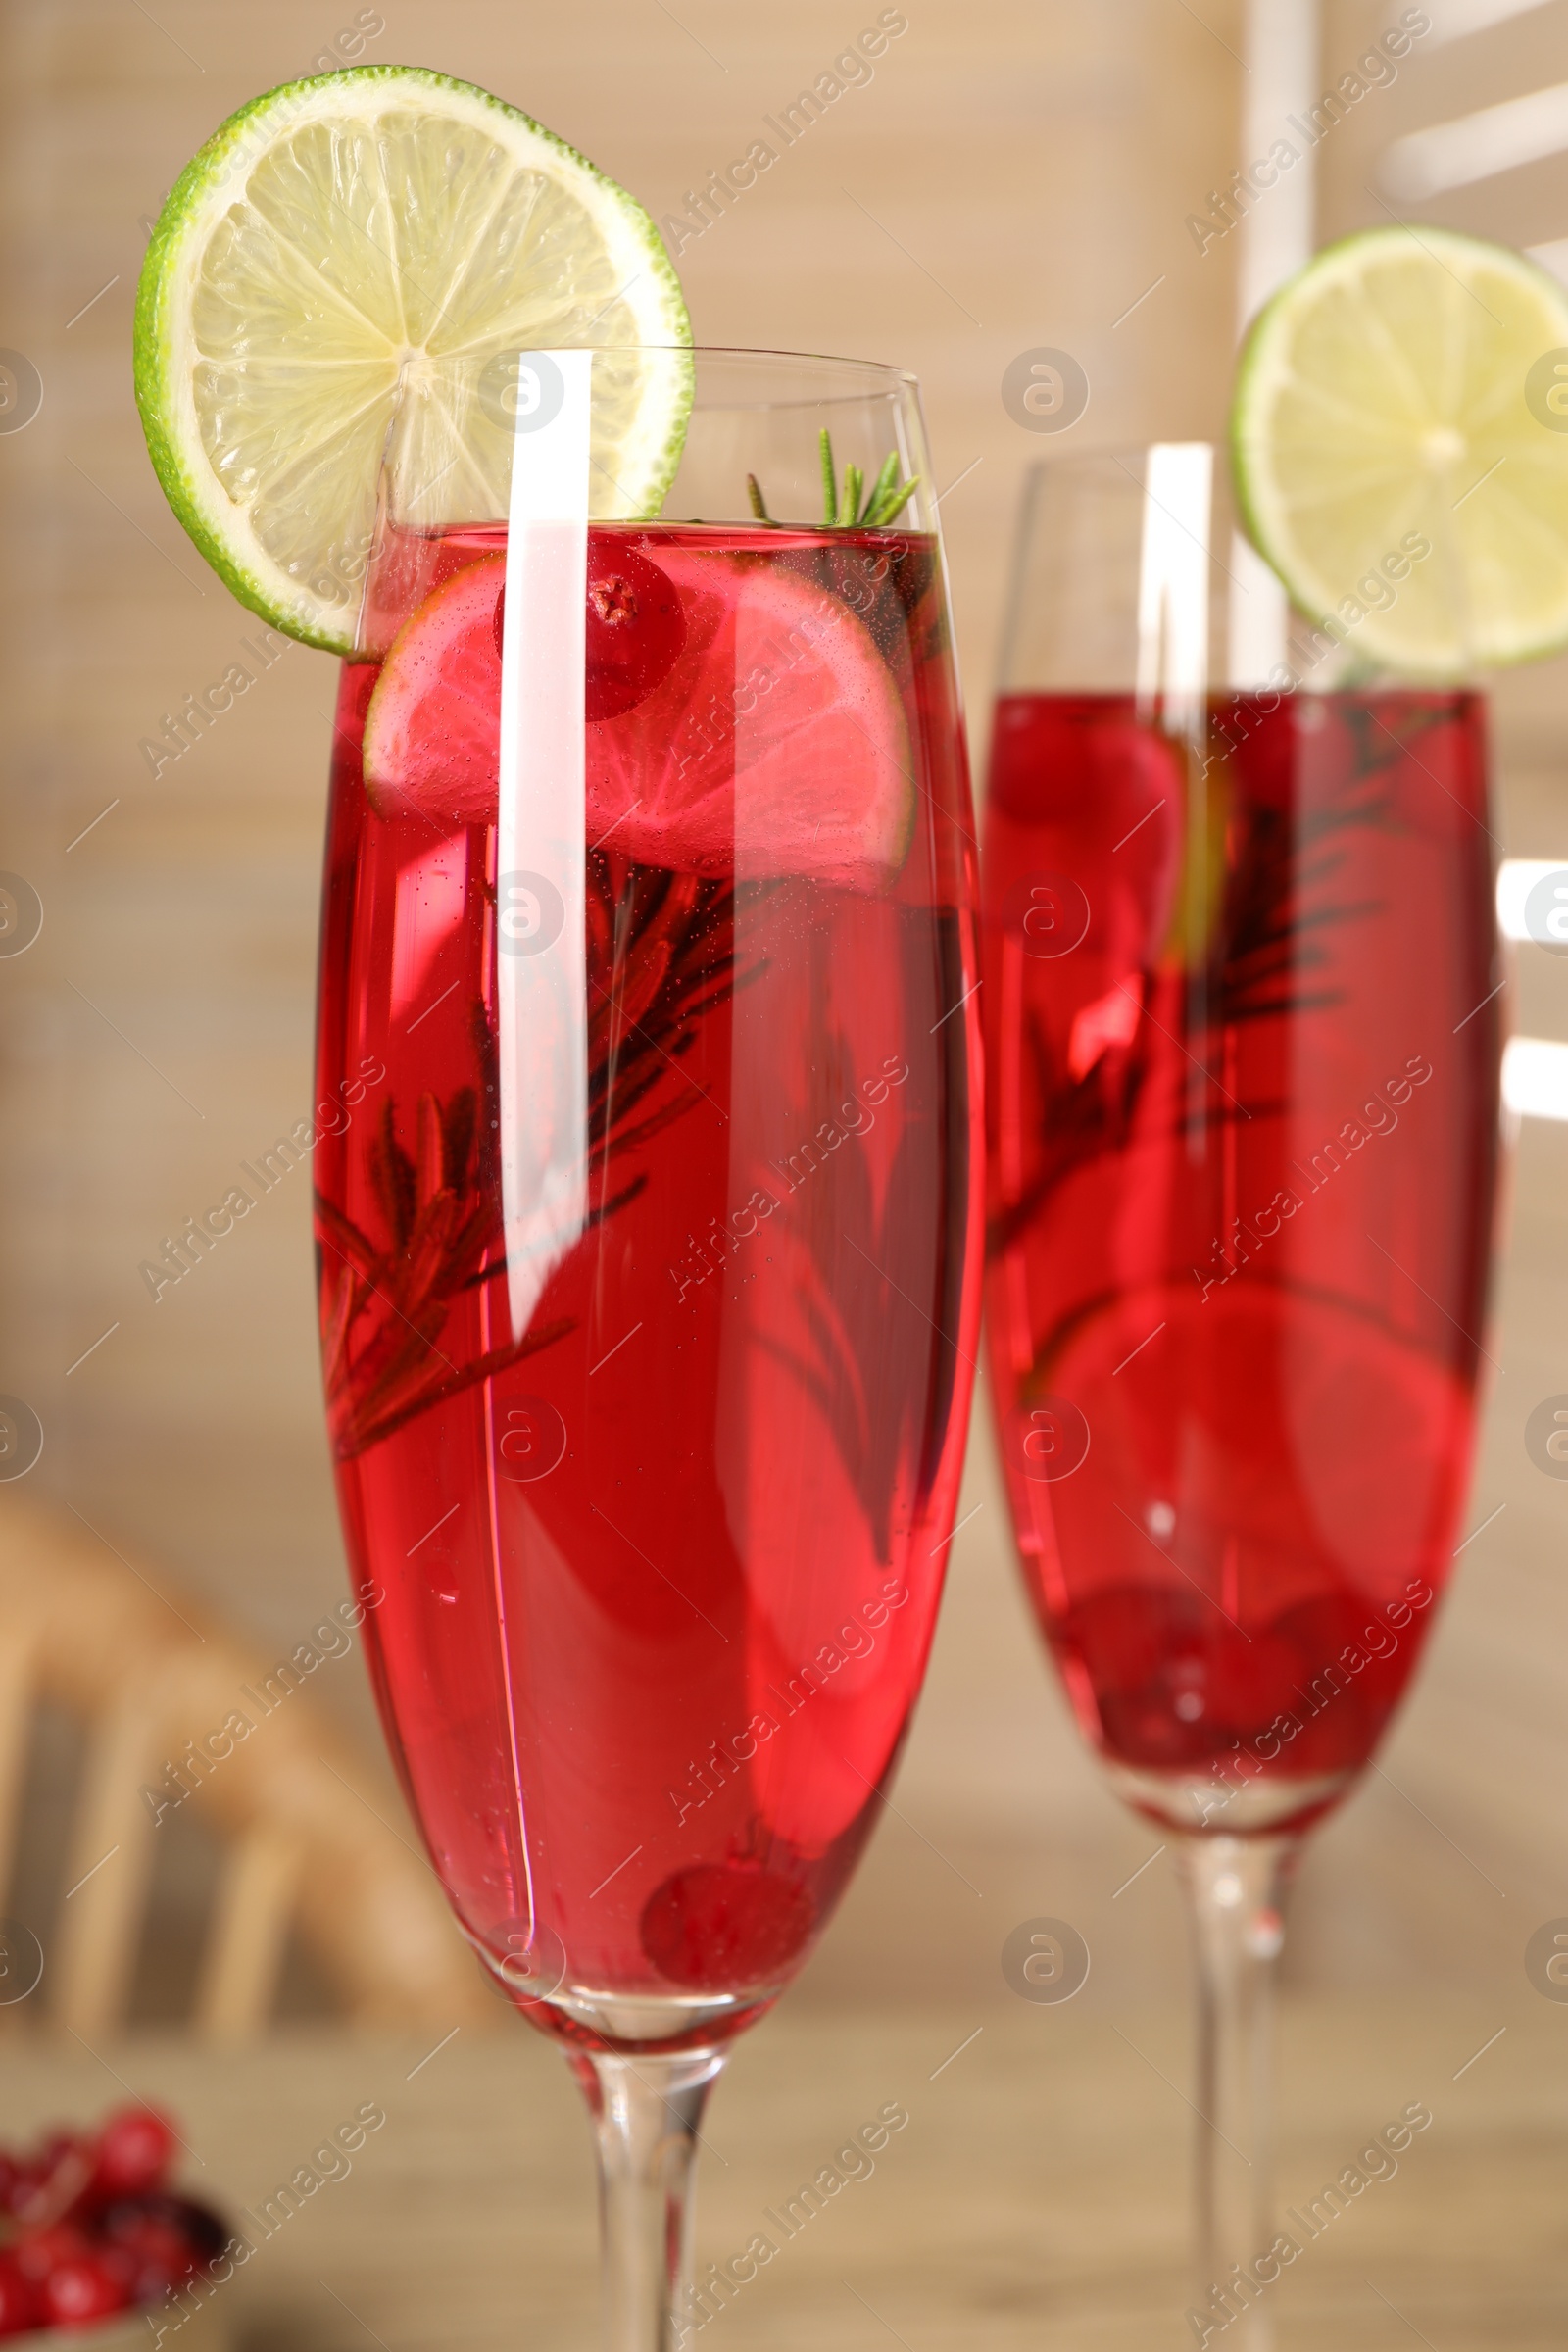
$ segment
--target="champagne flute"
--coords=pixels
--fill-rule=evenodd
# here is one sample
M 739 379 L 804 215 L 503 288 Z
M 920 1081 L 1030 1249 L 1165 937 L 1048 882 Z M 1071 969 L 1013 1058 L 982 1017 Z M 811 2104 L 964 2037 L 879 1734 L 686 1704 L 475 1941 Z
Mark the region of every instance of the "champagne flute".
M 1194 1928 L 1199 1988 L 1197 2340 L 1267 2343 L 1271 2285 L 1296 2255 L 1272 2215 L 1268 2166 L 1270 1995 L 1286 1891 L 1304 1834 L 1344 1798 L 1368 1764 L 1416 1664 L 1450 1569 L 1470 1472 L 1496 1174 L 1499 1023 L 1483 703 L 1468 687 L 1412 686 L 1356 666 L 1354 636 L 1289 621 L 1280 585 L 1235 532 L 1213 450 L 1165 444 L 1047 464 L 1033 474 L 1024 513 L 988 790 L 983 928 L 987 1062 L 989 1349 L 1012 1517 L 1025 1580 L 1082 1728 L 1118 1794 L 1172 1838 Z M 1389 549 L 1367 605 L 1444 555 L 1412 531 Z
M 339 1497 L 355 1576 L 385 1593 L 367 1621 L 372 1677 L 403 1789 L 466 1936 L 524 2016 L 562 2044 L 588 2098 L 601 2161 L 607 2343 L 616 2352 L 670 2346 L 735 2284 L 685 2286 L 692 2165 L 704 2101 L 735 2035 L 766 2011 L 820 1937 L 873 1825 L 924 1672 L 961 1464 L 978 1311 L 978 1044 L 969 799 L 941 553 L 914 380 L 891 368 L 775 354 L 638 350 L 515 352 L 410 370 L 387 456 L 357 655 L 343 669 L 332 784 L 319 1018 L 320 1096 L 350 1109 L 317 1152 L 323 1358 Z M 662 519 L 623 520 L 601 452 L 650 368 L 691 396 L 683 455 Z

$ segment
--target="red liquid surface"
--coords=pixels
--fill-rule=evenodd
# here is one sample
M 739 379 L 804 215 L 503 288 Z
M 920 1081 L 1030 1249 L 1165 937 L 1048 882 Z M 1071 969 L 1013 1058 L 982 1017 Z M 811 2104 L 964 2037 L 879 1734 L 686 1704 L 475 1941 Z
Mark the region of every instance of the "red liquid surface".
M 1466 694 L 1394 692 L 1216 702 L 1203 753 L 1190 753 L 1114 696 L 1016 696 L 999 703 L 987 816 L 983 969 L 988 1062 L 988 1347 L 1015 1530 L 1030 1591 L 1083 1727 L 1134 1800 L 1178 1823 L 1222 1831 L 1311 1818 L 1369 1757 L 1414 1667 L 1451 1563 L 1469 1473 L 1496 1171 L 1498 1023 L 1481 704 Z
M 707 778 L 737 697 L 734 650 L 695 616 L 733 592 L 738 564 L 785 565 L 842 602 L 895 683 L 912 769 L 908 847 L 893 883 L 873 891 L 712 870 L 710 804 L 702 872 L 629 863 L 611 841 L 588 857 L 589 1224 L 549 1272 L 520 1341 L 509 1317 L 497 1154 L 496 824 L 376 812 L 364 787 L 359 750 L 375 664 L 345 667 L 333 776 L 319 1026 L 320 1099 L 347 1090 L 352 1121 L 318 1149 L 323 1348 L 340 1505 L 356 1576 L 385 1594 L 366 1618 L 373 1679 L 404 1788 L 463 1927 L 536 2022 L 569 2036 L 667 2043 L 688 2013 L 709 2038 L 746 2021 L 804 1962 L 872 1828 L 924 1670 L 959 1474 L 979 1308 L 978 1114 L 973 987 L 966 775 L 933 544 L 913 534 L 594 527 L 593 561 L 630 547 L 679 579 L 691 632 L 676 667 L 656 648 L 671 732 L 701 719 Z M 506 543 L 494 532 L 409 550 L 371 589 L 386 634 L 434 579 Z M 835 775 L 818 780 L 831 821 Z

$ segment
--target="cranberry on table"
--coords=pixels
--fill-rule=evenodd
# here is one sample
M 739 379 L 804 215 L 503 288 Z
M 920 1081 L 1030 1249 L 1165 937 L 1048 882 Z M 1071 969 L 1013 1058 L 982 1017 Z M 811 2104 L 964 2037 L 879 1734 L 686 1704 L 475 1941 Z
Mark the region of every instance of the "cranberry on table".
M 223 2225 L 204 2207 L 184 2198 L 163 2195 L 119 2202 L 104 2209 L 97 2225 L 103 2243 L 124 2257 L 133 2269 L 133 2300 L 155 2299 L 165 2288 L 208 2268 L 226 2243 Z
M 44 2229 L 75 2209 L 92 2178 L 96 2150 L 90 2137 L 59 2132 L 46 2138 L 30 2160 L 17 2167 L 8 2209 L 28 2228 Z
M 114 2209 L 104 2218 L 103 2234 L 106 2248 L 124 2262 L 133 2301 L 152 2300 L 201 2267 L 188 2235 L 177 2220 L 160 2211 Z
M 157 2110 L 141 2102 L 113 2112 L 96 2134 L 53 2132 L 22 2155 L 0 2154 L 0 2209 L 15 2218 L 15 2233 L 0 2250 L 0 2339 L 43 2328 L 88 2328 L 128 2307 L 153 2305 L 189 2279 L 206 2275 L 226 2241 L 226 2226 L 209 2208 L 164 2187 L 177 2141 L 172 2126 Z
M 101 2255 L 88 2254 L 64 2261 L 48 2273 L 41 2285 L 41 2302 L 46 2325 L 54 2327 L 80 2327 L 109 2316 L 127 2307 L 129 2287 L 117 2266 Z
M 40 2205 L 50 2175 L 31 2159 L 24 2159 L 14 2163 L 4 2196 L 5 2211 L 24 2222 L 30 2211 Z
M 48 2228 L 24 2231 L 11 2245 L 10 2257 L 22 2273 L 36 2283 L 41 2283 L 52 2271 L 64 2264 L 90 2256 L 94 2249 L 88 2236 L 75 2222 L 63 2221 Z
M 118 2109 L 108 2117 L 98 2136 L 92 2180 L 93 2190 L 103 2196 L 125 2196 L 158 2188 L 167 2174 L 176 2144 L 175 2135 L 168 2120 L 144 2103 Z
M 10 2253 L 0 2253 L 0 2337 L 24 2332 L 41 2325 L 42 2308 L 37 2284 L 26 2277 Z

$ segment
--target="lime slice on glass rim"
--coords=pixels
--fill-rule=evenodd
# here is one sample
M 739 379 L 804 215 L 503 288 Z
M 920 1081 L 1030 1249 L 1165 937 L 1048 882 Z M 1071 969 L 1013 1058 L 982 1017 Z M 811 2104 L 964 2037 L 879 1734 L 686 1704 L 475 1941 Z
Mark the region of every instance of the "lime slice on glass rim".
M 1540 377 L 1568 353 L 1568 291 L 1511 249 L 1425 225 L 1365 231 L 1328 247 L 1277 292 L 1252 324 L 1242 353 L 1231 420 L 1232 457 L 1240 508 L 1249 533 L 1301 611 L 1317 622 L 1339 618 L 1361 661 L 1435 679 L 1536 658 L 1568 643 L 1568 432 L 1553 424 Z
M 467 495 L 494 519 L 506 514 L 512 437 L 504 407 L 443 399 L 443 379 L 514 347 L 607 346 L 595 372 L 593 512 L 630 517 L 657 513 L 679 461 L 692 393 L 691 364 L 680 348 L 692 339 L 678 281 L 650 216 L 627 194 L 536 122 L 472 85 L 421 69 L 377 65 L 292 83 L 259 97 L 228 119 L 188 165 L 169 197 L 145 257 L 135 314 L 135 388 L 153 464 L 177 518 L 238 599 L 285 633 L 339 655 L 352 653 L 365 560 L 373 532 L 379 466 L 405 368 L 423 378 L 437 434 L 444 416 Z M 433 474 L 441 455 L 426 442 L 420 456 Z

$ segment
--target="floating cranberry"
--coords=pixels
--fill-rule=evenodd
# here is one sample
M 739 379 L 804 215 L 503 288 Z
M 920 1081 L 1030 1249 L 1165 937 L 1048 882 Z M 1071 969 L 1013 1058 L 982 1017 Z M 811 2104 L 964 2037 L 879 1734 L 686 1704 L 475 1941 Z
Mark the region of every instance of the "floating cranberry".
M 671 673 L 686 642 L 686 620 L 678 594 L 668 576 L 644 555 L 628 546 L 596 546 L 591 540 L 588 563 L 586 716 L 590 721 L 612 718 L 635 707 Z
M 590 720 L 604 720 L 631 710 L 669 675 L 684 646 L 687 626 L 678 594 L 665 572 L 629 545 L 601 550 L 591 540 L 587 575 L 585 716 Z M 502 587 L 494 609 L 492 631 L 498 660 L 502 657 L 506 588 Z
M 641 1938 L 645 1952 L 663 1976 L 674 1983 L 701 1991 L 757 1991 L 776 1984 L 809 1939 L 815 1925 L 815 1906 L 808 1888 L 798 1881 L 748 1859 L 720 1864 L 699 1864 L 671 1875 L 650 1896 L 642 1914 Z

